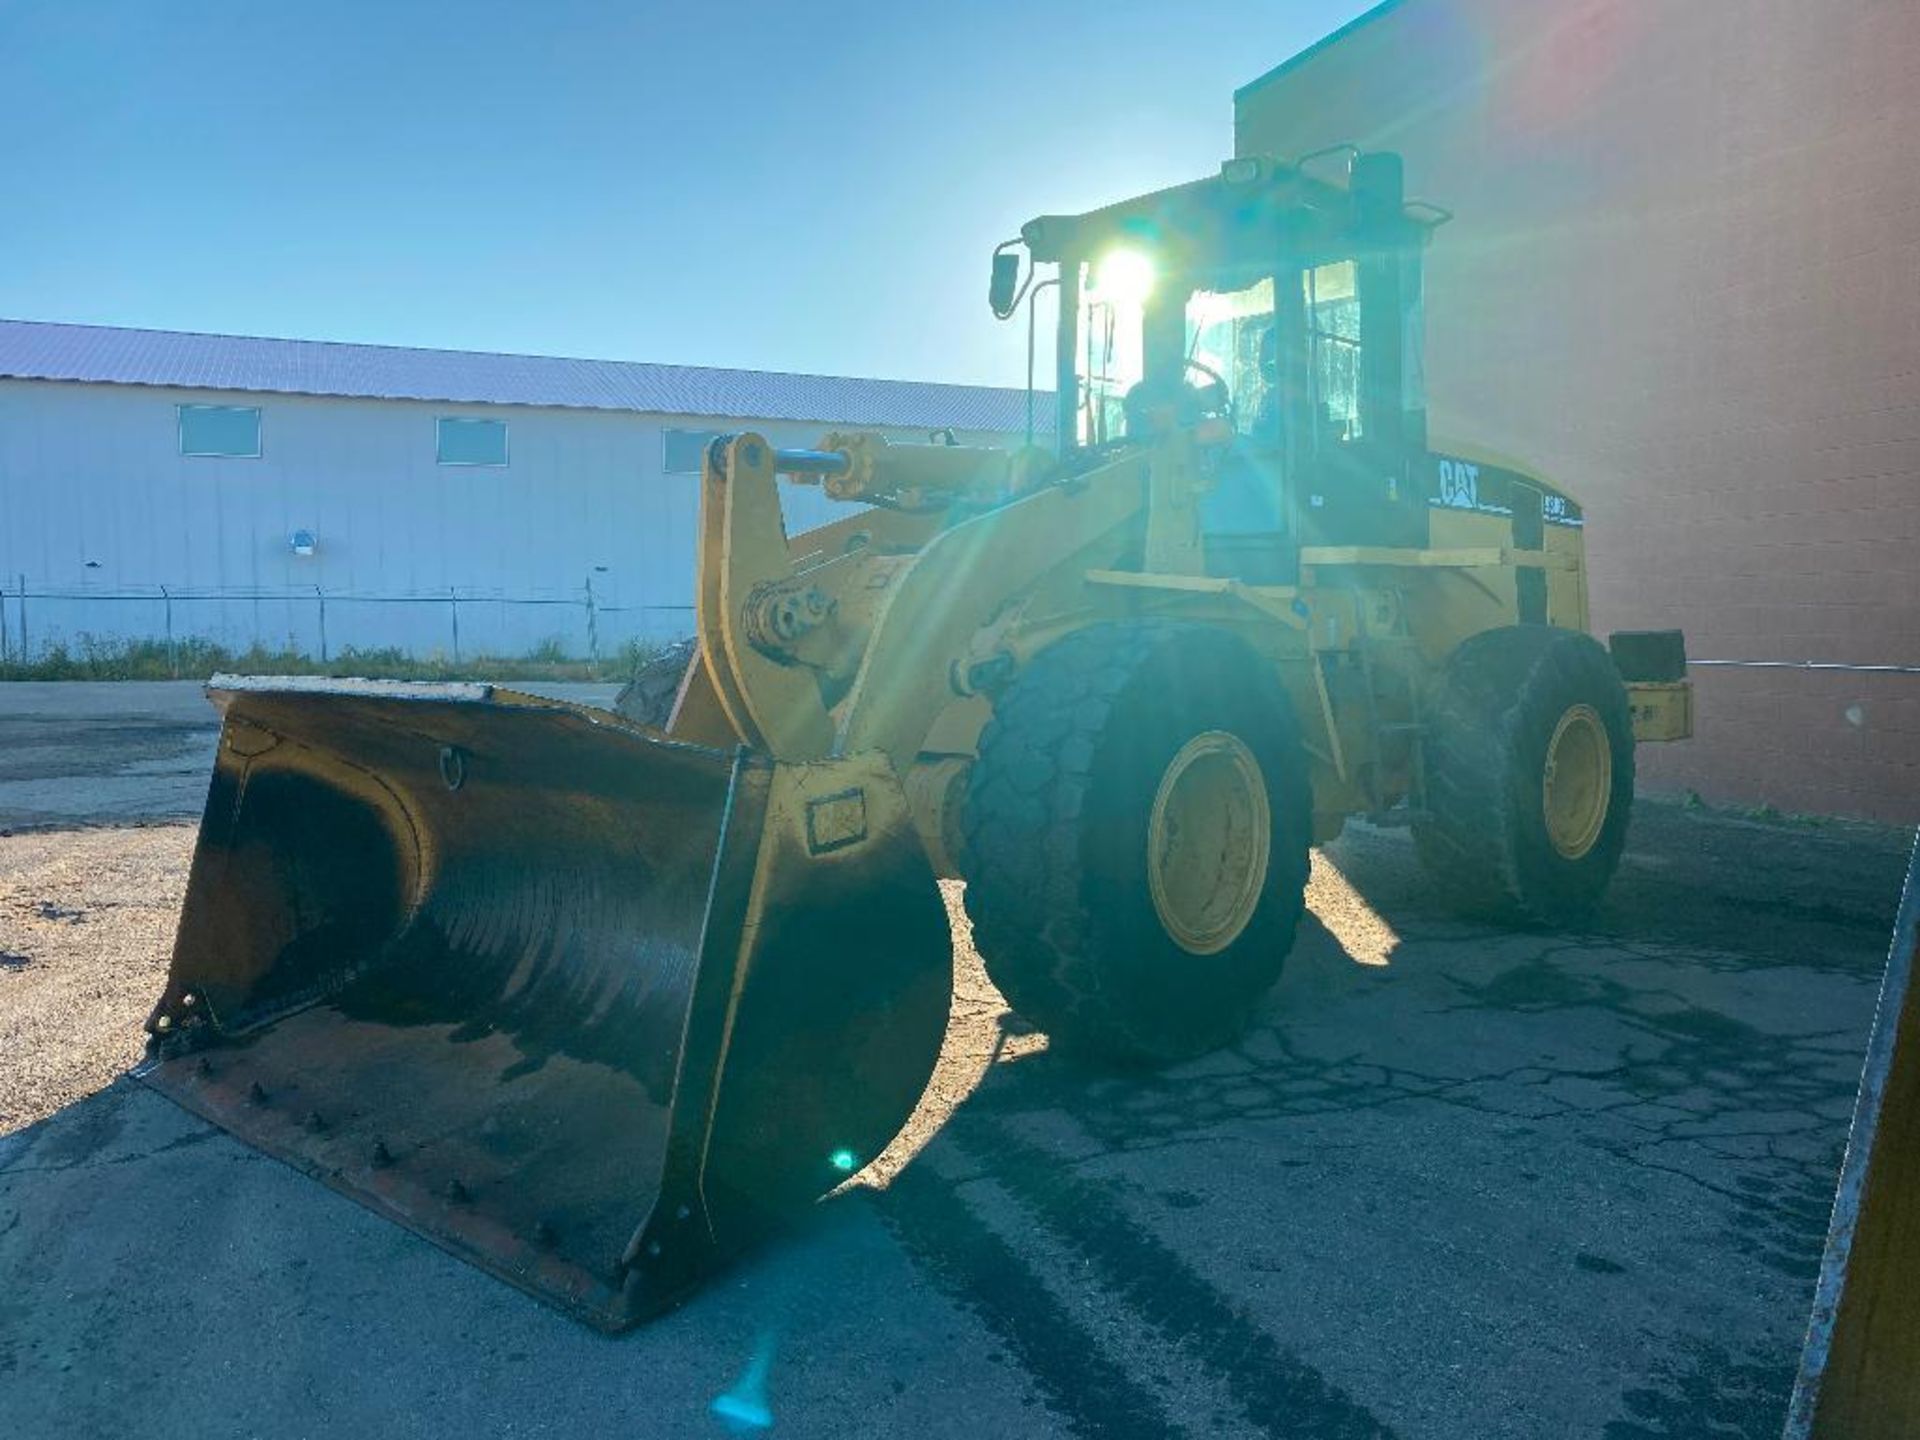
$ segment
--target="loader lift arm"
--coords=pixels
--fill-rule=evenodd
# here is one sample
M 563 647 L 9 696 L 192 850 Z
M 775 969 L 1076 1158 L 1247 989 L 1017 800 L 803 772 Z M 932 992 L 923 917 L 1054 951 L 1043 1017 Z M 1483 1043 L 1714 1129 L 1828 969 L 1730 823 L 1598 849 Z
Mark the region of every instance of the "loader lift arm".
M 830 436 L 819 451 L 777 451 L 756 434 L 716 440 L 703 472 L 698 625 L 701 667 L 739 742 L 791 761 L 881 752 L 904 777 L 940 711 L 968 693 L 967 672 L 988 657 L 971 654 L 972 643 L 1009 602 L 1078 554 L 1119 549 L 1120 533 L 1147 508 L 1147 465 L 1134 456 L 1073 479 L 1036 480 L 1031 459 L 1023 493 L 1014 487 L 1024 472 L 1005 452 L 954 446 L 903 446 Z M 838 479 L 843 498 L 975 496 L 981 508 L 936 531 L 910 556 L 891 553 L 868 536 L 837 554 L 794 556 L 781 517 L 775 476 Z M 836 659 L 852 654 L 859 662 L 849 675 L 836 674 Z

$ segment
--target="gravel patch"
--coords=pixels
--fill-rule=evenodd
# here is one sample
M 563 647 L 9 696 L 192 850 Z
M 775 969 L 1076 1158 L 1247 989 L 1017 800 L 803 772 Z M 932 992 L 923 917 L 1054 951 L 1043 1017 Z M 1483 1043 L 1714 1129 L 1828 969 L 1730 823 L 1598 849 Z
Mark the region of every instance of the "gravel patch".
M 0 835 L 0 1135 L 18 1130 L 103 1087 L 139 1059 L 143 1046 L 142 1021 L 162 988 L 196 828 L 190 824 Z

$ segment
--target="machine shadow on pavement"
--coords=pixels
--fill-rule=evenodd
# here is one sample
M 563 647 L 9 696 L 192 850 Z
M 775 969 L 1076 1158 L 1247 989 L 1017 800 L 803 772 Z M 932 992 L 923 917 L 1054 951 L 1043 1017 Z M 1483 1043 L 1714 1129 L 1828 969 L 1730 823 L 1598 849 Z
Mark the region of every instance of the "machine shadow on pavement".
M 1249 1036 L 1228 1051 L 1158 1072 L 1104 1073 L 1045 1052 L 995 1066 L 876 1203 L 922 1270 L 1004 1339 L 1047 1400 L 1086 1433 L 1153 1434 L 1171 1418 L 1273 1434 L 1607 1435 L 1777 1434 L 1789 1391 L 1902 869 L 1901 834 L 1768 826 L 1644 805 L 1619 886 L 1586 935 L 1514 930 L 1452 917 L 1419 872 L 1404 836 L 1357 826 L 1316 858 L 1310 908 L 1286 971 Z M 1012 1016 L 997 1048 L 1027 1044 Z
M 0 1415 L 19 1434 L 80 1435 L 113 1425 L 167 1367 L 226 1364 L 243 1390 L 301 1394 L 289 1421 L 373 1424 L 392 1412 L 435 1417 L 422 1434 L 495 1423 L 566 1381 L 565 1413 L 640 1416 L 633 1375 L 649 1375 L 648 1433 L 710 1434 L 709 1402 L 767 1344 L 769 1401 L 788 1435 L 996 1432 L 1141 1437 L 1180 1432 L 1296 1436 L 1777 1435 L 1793 1371 L 1894 904 L 1901 835 L 1864 829 L 1766 826 L 1655 805 L 1641 807 L 1618 889 L 1587 934 L 1517 931 L 1453 917 L 1418 872 L 1404 836 L 1359 826 L 1318 854 L 1299 943 L 1249 1034 L 1229 1049 L 1161 1070 L 1099 1070 L 1056 1055 L 992 993 L 962 932 L 954 1022 L 910 1161 L 874 1170 L 652 1327 L 614 1342 L 589 1334 L 124 1080 L 0 1144 Z M 242 1433 L 245 1416 L 177 1406 L 156 1419 L 156 1435 Z M 343 1362 L 372 1343 L 405 1361 L 384 1379 Z M 1797 868 L 1828 901 L 1798 908 L 1778 877 Z M 453 1393 L 434 1378 L 489 1356 Z

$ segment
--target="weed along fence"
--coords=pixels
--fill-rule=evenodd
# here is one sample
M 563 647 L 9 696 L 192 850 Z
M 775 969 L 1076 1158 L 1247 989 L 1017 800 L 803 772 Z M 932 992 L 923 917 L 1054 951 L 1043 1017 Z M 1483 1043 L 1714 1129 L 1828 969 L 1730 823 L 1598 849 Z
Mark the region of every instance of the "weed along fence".
M 328 664 L 356 654 L 460 663 L 482 657 L 596 663 L 681 638 L 693 629 L 692 604 L 624 603 L 589 576 L 570 593 L 505 594 L 496 589 L 454 586 L 429 592 L 373 593 L 319 587 L 248 590 L 171 587 L 98 589 L 38 586 L 19 574 L 0 586 L 0 665 L 18 669 L 72 661 L 79 670 L 123 668 L 137 654 L 142 672 L 191 673 L 205 654 L 273 656 Z

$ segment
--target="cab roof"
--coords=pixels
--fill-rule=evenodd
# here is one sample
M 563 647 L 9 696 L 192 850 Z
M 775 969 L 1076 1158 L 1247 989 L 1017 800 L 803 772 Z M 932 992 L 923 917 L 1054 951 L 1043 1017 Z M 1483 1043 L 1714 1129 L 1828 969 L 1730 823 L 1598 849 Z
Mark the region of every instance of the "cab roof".
M 1022 227 L 1021 237 L 1036 261 L 1058 262 L 1087 256 L 1117 245 L 1136 245 L 1153 250 L 1180 268 L 1200 268 L 1257 254 L 1271 255 L 1276 232 L 1288 249 L 1307 253 L 1349 247 L 1366 229 L 1403 230 L 1410 242 L 1446 218 L 1446 212 L 1420 202 L 1395 204 L 1384 214 L 1368 214 L 1365 198 L 1349 186 L 1309 173 L 1306 167 L 1320 155 L 1296 162 L 1255 155 L 1227 160 L 1217 174 L 1121 201 L 1080 215 L 1038 216 Z M 1375 240 L 1392 239 L 1383 232 Z

